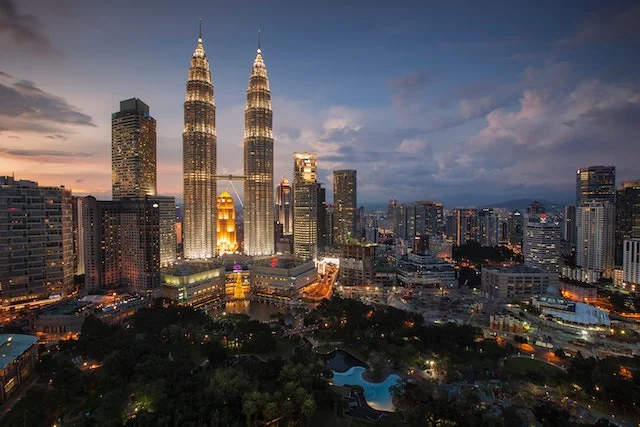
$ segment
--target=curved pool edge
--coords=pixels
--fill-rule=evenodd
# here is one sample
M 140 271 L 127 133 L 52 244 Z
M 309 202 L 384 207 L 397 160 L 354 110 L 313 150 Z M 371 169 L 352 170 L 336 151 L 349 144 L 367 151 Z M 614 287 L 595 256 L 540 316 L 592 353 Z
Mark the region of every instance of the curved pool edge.
M 402 380 L 402 378 L 394 373 L 387 376 L 383 381 L 375 383 L 365 380 L 362 375 L 366 368 L 359 366 L 354 366 L 344 372 L 332 371 L 333 379 L 336 384 L 341 386 L 352 385 L 357 385 L 363 388 L 364 392 L 364 398 L 368 406 L 377 411 L 390 412 L 394 412 L 395 408 L 393 404 L 390 388 Z

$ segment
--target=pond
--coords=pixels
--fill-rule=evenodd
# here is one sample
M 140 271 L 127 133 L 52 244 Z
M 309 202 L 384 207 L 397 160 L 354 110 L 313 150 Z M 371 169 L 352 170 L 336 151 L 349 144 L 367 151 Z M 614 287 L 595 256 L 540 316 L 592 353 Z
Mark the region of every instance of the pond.
M 245 300 L 247 301 L 238 301 L 228 302 L 219 307 L 210 310 L 211 316 L 216 317 L 224 313 L 231 314 L 247 314 L 250 318 L 264 322 L 272 320 L 272 315 L 279 313 L 285 313 L 285 321 L 293 322 L 293 316 L 290 311 L 286 308 L 279 306 L 262 302 L 251 301 Z
M 392 396 L 390 388 L 398 383 L 401 379 L 398 375 L 394 374 L 389 375 L 385 380 L 379 383 L 373 383 L 363 379 L 362 374 L 366 369 L 361 366 L 353 366 L 345 372 L 339 372 L 333 371 L 333 383 L 337 385 L 360 385 L 364 390 L 364 396 L 367 403 L 371 408 L 381 411 L 394 411 L 394 406 L 392 402 Z
M 344 372 L 348 371 L 351 367 L 358 366 L 366 367 L 365 363 L 360 360 L 349 353 L 341 350 L 335 350 L 328 356 L 326 364 L 328 368 L 335 372 Z

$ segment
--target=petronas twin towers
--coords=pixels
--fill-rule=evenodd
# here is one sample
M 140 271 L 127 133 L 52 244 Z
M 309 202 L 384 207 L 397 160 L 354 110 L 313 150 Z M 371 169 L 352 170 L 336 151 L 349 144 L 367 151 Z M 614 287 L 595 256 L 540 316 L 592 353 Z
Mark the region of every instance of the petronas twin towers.
M 186 100 L 184 105 L 183 161 L 184 199 L 184 258 L 189 259 L 211 258 L 216 255 L 217 146 L 214 93 L 210 70 L 200 34 L 191 62 L 186 88 Z M 266 68 L 261 55 L 260 41 L 249 80 L 245 112 L 244 155 L 244 252 L 249 255 L 270 255 L 274 253 L 273 156 L 273 145 L 271 97 Z

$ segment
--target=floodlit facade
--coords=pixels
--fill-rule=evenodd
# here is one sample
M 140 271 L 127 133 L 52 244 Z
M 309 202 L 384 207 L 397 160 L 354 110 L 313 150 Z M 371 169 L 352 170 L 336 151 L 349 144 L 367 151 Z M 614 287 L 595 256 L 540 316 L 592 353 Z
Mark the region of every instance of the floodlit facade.
M 337 170 L 333 172 L 334 210 L 334 242 L 340 244 L 347 243 L 350 238 L 355 236 L 357 199 L 357 183 L 355 170 Z
M 293 195 L 292 188 L 287 178 L 283 178 L 276 190 L 276 214 L 278 223 L 283 226 L 282 235 L 289 235 L 293 234 Z
M 546 214 L 543 206 L 537 202 L 533 202 L 529 207 L 525 216 L 523 243 L 523 249 L 524 263 L 529 266 L 549 272 L 557 273 L 559 266 L 561 235 L 561 230 L 560 225 L 552 221 Z
M 309 153 L 294 153 L 294 179 L 293 183 L 294 195 L 294 242 L 293 253 L 296 258 L 307 260 L 313 259 L 317 257 L 318 245 L 318 207 L 319 186 L 317 182 L 317 170 L 316 155 Z
M 33 181 L 17 180 L 9 176 L 2 176 L 0 180 L 0 303 L 16 303 L 30 300 L 46 298 L 52 295 L 65 295 L 72 291 L 74 271 L 72 203 L 71 191 L 62 187 L 44 187 Z
M 260 44 L 259 44 L 249 80 L 245 113 L 244 156 L 244 170 L 245 174 L 244 189 L 244 252 L 248 255 L 270 255 L 274 253 L 274 210 L 273 155 L 274 143 L 272 129 L 272 119 L 271 96 L 267 72 L 261 53 Z
M 217 145 L 214 96 L 214 87 L 212 83 L 208 59 L 205 53 L 201 37 L 199 37 L 197 45 L 193 54 L 188 75 L 186 98 L 184 106 L 183 159 L 184 211 L 184 257 L 188 259 L 212 258 L 216 253 L 216 167 Z
M 217 240 L 218 252 L 219 254 L 228 253 L 234 253 L 238 248 L 235 223 L 235 210 L 234 201 L 228 192 L 224 191 L 217 197 Z
M 146 196 L 153 196 L 157 195 L 156 182 L 156 121 L 149 115 L 149 106 L 137 98 L 120 101 L 120 111 L 112 113 L 112 199 L 117 200 L 123 198 L 140 198 Z

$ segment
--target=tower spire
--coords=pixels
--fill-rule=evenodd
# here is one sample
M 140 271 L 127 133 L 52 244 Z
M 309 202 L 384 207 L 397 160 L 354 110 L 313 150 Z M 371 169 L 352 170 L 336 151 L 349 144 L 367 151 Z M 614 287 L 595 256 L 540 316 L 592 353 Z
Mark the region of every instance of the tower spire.
M 200 18 L 199 21 L 199 41 L 202 41 L 202 18 Z
M 257 53 L 261 53 L 261 30 L 259 29 L 257 30 L 258 40 L 258 44 Z

